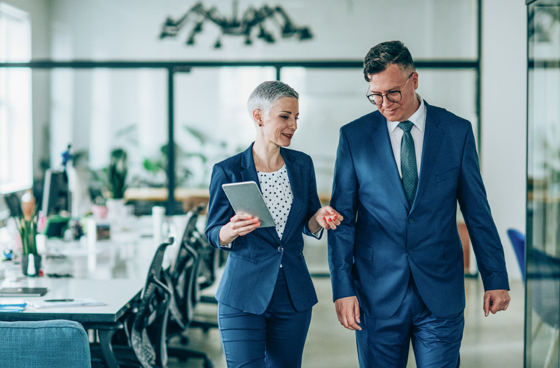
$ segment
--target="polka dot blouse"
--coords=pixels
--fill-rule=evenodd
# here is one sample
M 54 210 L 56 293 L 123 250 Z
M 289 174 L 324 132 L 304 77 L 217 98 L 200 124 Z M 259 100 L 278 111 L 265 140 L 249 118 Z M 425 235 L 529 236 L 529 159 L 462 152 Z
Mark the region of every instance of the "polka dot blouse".
M 293 196 L 286 166 L 286 165 L 274 172 L 257 172 L 261 189 L 266 205 L 271 213 L 276 225 L 276 230 L 279 237 L 281 240 L 284 231 L 293 200 Z

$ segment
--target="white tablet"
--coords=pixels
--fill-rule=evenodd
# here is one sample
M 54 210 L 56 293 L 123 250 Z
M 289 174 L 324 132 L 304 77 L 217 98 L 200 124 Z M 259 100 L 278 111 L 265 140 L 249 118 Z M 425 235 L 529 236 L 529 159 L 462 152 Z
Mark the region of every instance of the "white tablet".
M 275 227 L 275 222 L 267 206 L 257 185 L 254 181 L 249 181 L 247 182 L 242 182 L 226 184 L 223 184 L 222 187 L 226 195 L 236 214 L 247 214 L 259 219 L 260 223 L 260 227 Z

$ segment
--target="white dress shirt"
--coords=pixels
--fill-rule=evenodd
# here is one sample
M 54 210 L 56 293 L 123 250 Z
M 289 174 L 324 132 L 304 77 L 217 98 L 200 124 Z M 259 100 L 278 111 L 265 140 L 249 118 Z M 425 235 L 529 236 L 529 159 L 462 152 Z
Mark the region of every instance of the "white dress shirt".
M 413 115 L 409 118 L 407 120 L 413 123 L 413 127 L 411 130 L 411 134 L 413 138 L 415 148 L 418 176 L 420 173 L 421 161 L 425 129 L 426 115 L 426 107 L 421 96 L 417 94 L 417 97 L 420 103 L 419 107 Z M 394 156 L 398 169 L 400 177 L 402 178 L 401 161 L 400 155 L 401 149 L 401 143 L 404 131 L 400 128 L 398 128 L 400 121 L 391 121 L 387 120 L 387 124 Z

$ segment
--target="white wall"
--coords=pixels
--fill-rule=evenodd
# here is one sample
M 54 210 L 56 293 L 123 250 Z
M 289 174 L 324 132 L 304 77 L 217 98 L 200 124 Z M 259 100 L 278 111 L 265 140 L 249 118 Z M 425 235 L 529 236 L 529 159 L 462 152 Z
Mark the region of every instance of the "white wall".
M 526 100 L 527 96 L 526 11 L 525 1 L 497 0 L 483 0 L 482 65 L 482 99 L 481 166 L 491 207 L 504 247 L 507 265 L 510 278 L 521 279 L 519 267 L 506 232 L 508 228 L 515 228 L 525 233 L 526 163 Z
M 402 0 L 380 3 L 363 0 L 341 1 L 323 1 L 319 7 L 313 0 L 288 0 L 281 3 L 296 25 L 310 27 L 314 35 L 313 40 L 302 42 L 281 38 L 273 46 L 255 38 L 253 46 L 244 46 L 242 37 L 223 37 L 221 50 L 211 48 L 217 36 L 217 26 L 205 22 L 203 33 L 197 36 L 195 47 L 184 45 L 190 26 L 184 28 L 177 39 L 157 39 L 166 17 L 180 18 L 196 1 L 170 0 L 157 2 L 145 0 L 53 0 L 52 17 L 57 30 L 53 32 L 53 59 L 190 60 L 323 60 L 361 60 L 372 45 L 385 40 L 400 39 L 408 45 L 416 59 L 474 59 L 476 54 L 476 0 L 466 0 L 451 3 L 446 0 Z M 140 87 L 131 77 L 128 83 L 117 83 L 128 88 L 128 92 L 117 93 L 109 83 L 93 85 L 97 78 L 82 78 L 76 73 L 64 83 L 63 91 L 72 91 L 74 103 L 58 111 L 51 141 L 53 157 L 65 147 L 65 141 L 72 140 L 76 150 L 85 149 L 107 152 L 104 158 L 90 157 L 90 162 L 101 167 L 108 158 L 108 149 L 90 144 L 102 125 L 92 123 L 92 117 L 102 115 L 108 128 L 102 133 L 108 138 L 101 144 L 106 146 L 119 129 L 135 125 L 142 136 L 149 131 L 151 139 L 143 142 L 141 153 L 156 152 L 166 139 L 164 127 L 166 117 L 165 88 L 152 72 Z M 302 95 L 300 129 L 292 146 L 310 153 L 316 161 L 323 160 L 318 165 L 322 174 L 318 179 L 321 191 L 330 192 L 332 169 L 340 126 L 372 110 L 364 96 L 366 85 L 359 68 L 351 71 L 305 71 L 288 80 Z M 228 141 L 228 147 L 246 146 L 251 140 L 232 133 L 242 131 L 252 135 L 252 125 L 243 107 L 250 92 L 260 80 L 233 72 L 199 68 L 176 77 L 176 132 L 181 134 L 183 125 L 196 126 L 217 140 Z M 472 100 L 475 82 L 472 72 L 433 71 L 423 70 L 420 92 L 432 103 L 444 106 L 476 123 Z M 144 125 L 136 112 L 144 108 L 147 91 L 151 91 L 156 108 L 152 113 L 152 129 Z M 206 7 L 217 6 L 221 14 L 231 16 L 231 0 L 204 1 Z M 239 9 L 244 11 L 250 4 L 261 5 L 266 1 L 239 1 Z M 267 22 L 267 29 L 278 37 L 278 26 Z M 114 81 L 121 78 L 115 70 L 108 72 L 108 78 Z M 92 99 L 104 94 L 107 102 L 102 105 Z M 59 93 L 53 89 L 53 99 L 58 101 Z M 285 69 L 282 77 L 295 74 Z M 437 81 L 447 81 L 444 87 Z M 84 136 L 92 137 L 88 143 Z M 52 85 L 60 84 L 57 78 Z
M 282 40 L 270 46 L 257 39 L 252 46 L 244 46 L 242 37 L 227 37 L 223 39 L 223 47 L 220 51 L 212 48 L 217 35 L 217 27 L 209 22 L 205 23 L 203 32 L 198 35 L 195 47 L 186 47 L 184 43 L 192 24 L 181 31 L 177 39 L 158 39 L 163 23 L 168 16 L 178 20 L 197 0 L 52 0 L 54 21 L 68 26 L 74 36 L 74 57 L 82 59 L 191 59 L 233 60 L 239 58 L 252 60 L 337 59 L 361 59 L 370 47 L 379 42 L 389 39 L 400 39 L 411 46 L 414 55 L 419 59 L 466 58 L 473 57 L 476 52 L 476 39 L 464 36 L 475 32 L 476 0 L 453 1 L 445 0 L 393 0 L 384 2 L 367 0 L 286 0 L 280 1 L 258 0 L 239 0 L 239 15 L 251 5 L 258 7 L 264 4 L 282 6 L 297 26 L 310 26 L 315 37 L 312 41 L 299 43 L 292 40 Z M 232 0 L 206 0 L 202 2 L 207 9 L 215 5 L 221 15 L 232 17 Z M 267 28 L 278 35 L 278 26 L 268 21 Z M 447 47 L 440 47 L 444 42 Z

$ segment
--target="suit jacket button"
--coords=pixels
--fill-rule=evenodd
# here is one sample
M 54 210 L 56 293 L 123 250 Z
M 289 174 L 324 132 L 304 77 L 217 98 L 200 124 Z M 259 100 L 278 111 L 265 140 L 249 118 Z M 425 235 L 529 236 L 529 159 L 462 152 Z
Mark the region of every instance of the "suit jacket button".
M 284 250 L 284 248 L 282 247 L 278 247 L 278 251 L 281 252 L 285 251 Z
M 409 220 L 408 218 L 408 223 L 412 223 L 410 224 L 414 223 L 414 219 L 410 218 Z
M 407 251 L 410 255 L 411 254 L 413 253 L 413 249 L 409 249 L 411 248 L 407 249 Z

